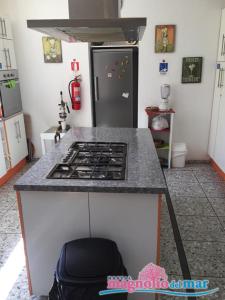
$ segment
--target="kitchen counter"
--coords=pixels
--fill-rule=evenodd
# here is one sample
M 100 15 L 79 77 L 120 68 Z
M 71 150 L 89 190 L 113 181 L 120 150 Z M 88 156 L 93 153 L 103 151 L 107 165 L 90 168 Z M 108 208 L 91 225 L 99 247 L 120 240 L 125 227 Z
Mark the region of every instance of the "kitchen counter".
M 50 152 L 45 155 L 22 177 L 16 182 L 15 186 L 25 250 L 26 251 L 29 286 L 36 296 L 47 295 L 52 285 L 55 268 L 63 244 L 69 241 L 85 237 L 99 237 L 112 239 L 117 243 L 128 271 L 133 278 L 137 278 L 140 271 L 148 262 L 157 263 L 159 259 L 159 252 L 161 195 L 168 192 L 150 131 L 146 129 L 96 128 L 72 128 L 64 137 Z M 45 179 L 54 166 L 61 161 L 70 146 L 74 141 L 87 142 L 118 142 L 127 143 L 127 163 L 125 180 L 83 180 Z M 142 295 L 142 300 L 154 300 L 155 295 Z M 139 294 L 128 296 L 129 300 L 139 300 Z
M 148 129 L 116 128 L 73 128 L 65 135 L 61 142 L 56 145 L 53 150 L 45 155 L 23 176 L 17 181 L 14 187 L 16 191 L 46 191 L 81 192 L 107 192 L 130 193 L 151 193 L 153 194 L 166 193 L 167 189 L 163 174 L 159 162 L 151 134 Z M 126 180 L 101 180 L 47 179 L 46 177 L 55 164 L 60 162 L 70 145 L 75 141 L 88 142 L 122 142 L 128 144 L 126 176 Z

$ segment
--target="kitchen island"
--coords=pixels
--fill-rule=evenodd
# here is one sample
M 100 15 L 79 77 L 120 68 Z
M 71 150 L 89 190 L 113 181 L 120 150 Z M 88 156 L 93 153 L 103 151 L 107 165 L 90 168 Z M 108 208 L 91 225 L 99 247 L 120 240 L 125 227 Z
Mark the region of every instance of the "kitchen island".
M 157 155 L 151 134 L 148 129 L 108 128 L 73 128 L 65 136 L 61 142 L 57 144 L 53 150 L 45 155 L 24 175 L 16 182 L 15 187 L 17 194 L 21 225 L 25 249 L 30 290 L 34 295 L 47 295 L 53 282 L 54 272 L 61 248 L 65 242 L 82 237 L 102 237 L 114 240 L 118 245 L 129 274 L 135 278 L 144 266 L 150 262 L 157 263 L 159 259 L 159 237 L 160 227 L 159 222 L 161 195 L 167 193 L 167 188 Z M 124 180 L 47 179 L 48 174 L 56 164 L 61 162 L 71 144 L 77 142 L 96 142 L 123 143 L 127 144 L 126 176 Z M 133 294 L 131 299 L 154 299 L 153 295 L 144 295 Z

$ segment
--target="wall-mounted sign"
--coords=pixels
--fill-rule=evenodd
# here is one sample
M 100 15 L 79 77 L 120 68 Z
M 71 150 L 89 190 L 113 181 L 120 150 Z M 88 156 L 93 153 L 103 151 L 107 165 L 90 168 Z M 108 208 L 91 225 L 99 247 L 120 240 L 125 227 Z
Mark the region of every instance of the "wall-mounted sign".
M 201 83 L 202 75 L 202 70 L 203 58 L 201 57 L 185 57 L 184 59 L 183 57 L 182 74 L 182 83 Z
M 166 74 L 168 71 L 168 64 L 164 59 L 159 65 L 159 72 L 162 74 Z
M 158 53 L 163 53 L 174 52 L 175 50 L 175 40 L 176 26 L 174 25 L 157 25 L 155 29 L 155 52 Z

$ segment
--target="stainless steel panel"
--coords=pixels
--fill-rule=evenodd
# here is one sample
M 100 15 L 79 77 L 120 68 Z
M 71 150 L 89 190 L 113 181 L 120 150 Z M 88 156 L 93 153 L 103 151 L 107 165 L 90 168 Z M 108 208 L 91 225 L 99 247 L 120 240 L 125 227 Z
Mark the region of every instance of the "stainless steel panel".
M 69 15 L 70 19 L 91 19 L 98 18 L 96 19 L 111 18 L 117 18 L 119 15 L 119 0 L 69 0 Z
M 7 82 L 5 82 L 0 84 L 0 97 L 3 109 L 3 114 L 4 118 L 10 117 L 11 116 L 21 111 L 22 111 L 22 104 L 20 90 L 20 85 L 18 81 L 16 81 L 16 86 L 12 88 L 9 88 Z
M 4 71 L 0 71 L 0 81 L 4 81 L 13 79 L 17 79 L 18 77 L 18 70 L 8 70 Z
M 76 42 L 80 41 L 87 42 L 102 42 L 125 41 L 137 41 L 142 39 L 144 32 L 146 24 L 146 18 L 114 18 L 110 19 L 72 19 L 64 20 L 66 19 L 56 20 L 27 20 L 27 27 L 56 38 L 69 42 Z
M 97 83 L 99 84 L 95 84 L 95 89 L 98 88 L 95 92 L 96 97 L 95 98 L 95 114 L 96 126 L 111 127 L 134 127 L 133 112 L 133 53 L 132 49 L 97 49 L 93 51 L 93 73 L 94 78 L 98 78 Z

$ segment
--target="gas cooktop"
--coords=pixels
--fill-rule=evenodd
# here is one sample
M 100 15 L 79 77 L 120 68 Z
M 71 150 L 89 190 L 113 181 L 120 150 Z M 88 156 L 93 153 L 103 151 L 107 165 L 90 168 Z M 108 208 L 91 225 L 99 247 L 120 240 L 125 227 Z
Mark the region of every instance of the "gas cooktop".
M 123 143 L 118 143 L 88 142 L 75 142 L 69 147 L 68 151 L 63 159 L 61 163 L 55 165 L 47 177 L 49 179 L 78 179 L 101 180 L 124 180 L 125 178 L 127 149 L 127 144 Z

